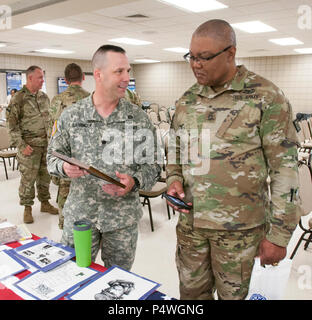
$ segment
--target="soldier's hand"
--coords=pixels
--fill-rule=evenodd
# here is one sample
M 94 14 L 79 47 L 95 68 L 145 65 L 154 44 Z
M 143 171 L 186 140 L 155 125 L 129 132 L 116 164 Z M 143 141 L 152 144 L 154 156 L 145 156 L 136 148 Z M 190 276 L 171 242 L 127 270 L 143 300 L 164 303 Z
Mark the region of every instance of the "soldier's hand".
M 122 174 L 117 171 L 116 170 L 116 175 L 120 180 L 120 182 L 126 186 L 126 188 L 122 188 L 116 185 L 112 184 L 105 184 L 102 186 L 102 190 L 112 196 L 122 196 L 126 194 L 131 191 L 135 183 L 134 179 L 130 176 L 127 174 Z
M 174 181 L 169 187 L 167 191 L 167 194 L 178 198 L 182 200 L 185 196 L 185 195 L 182 184 L 180 181 Z M 189 213 L 189 210 L 185 209 L 182 209 L 174 205 L 168 201 L 167 200 L 168 205 L 175 209 L 174 210 L 185 213 Z M 189 201 L 188 205 L 192 205 L 191 201 L 190 203 Z
M 267 264 L 268 265 L 277 263 L 285 258 L 287 252 L 285 247 L 283 247 L 276 245 L 272 243 L 266 239 L 264 239 L 260 242 L 259 249 L 259 254 L 261 265 Z
M 33 150 L 33 148 L 29 145 L 26 146 L 26 147 L 22 152 L 23 155 L 28 156 L 32 154 Z
M 66 175 L 70 178 L 76 178 L 89 174 L 88 172 L 78 167 L 79 166 L 72 165 L 66 162 L 64 162 L 63 167 L 63 169 Z

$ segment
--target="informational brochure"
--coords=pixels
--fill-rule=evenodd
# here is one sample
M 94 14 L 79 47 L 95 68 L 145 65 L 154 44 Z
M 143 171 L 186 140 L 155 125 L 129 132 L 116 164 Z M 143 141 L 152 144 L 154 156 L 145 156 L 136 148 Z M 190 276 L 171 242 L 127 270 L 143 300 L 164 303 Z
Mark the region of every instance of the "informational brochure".
M 77 287 L 83 284 L 97 275 L 99 272 L 90 268 L 84 268 L 80 267 L 73 261 L 68 261 L 54 269 L 47 272 L 37 271 L 19 281 L 14 284 L 17 288 L 37 300 L 55 300 L 61 298 L 66 294 L 73 291 Z
M 12 255 L 12 250 L 4 250 L 0 252 L 0 280 L 2 280 L 8 277 L 19 273 L 27 269 L 28 269 L 27 265 L 13 254 Z
M 75 249 L 52 241 L 46 238 L 42 238 L 31 242 L 16 248 L 12 249 L 14 254 L 18 257 L 24 260 L 41 271 L 45 272 L 50 270 L 69 260 L 75 256 Z
M 103 273 L 99 275 L 80 288 L 68 295 L 66 298 L 70 300 L 143 300 L 147 297 L 160 286 L 160 284 L 137 275 L 121 268 L 117 266 L 113 266 Z

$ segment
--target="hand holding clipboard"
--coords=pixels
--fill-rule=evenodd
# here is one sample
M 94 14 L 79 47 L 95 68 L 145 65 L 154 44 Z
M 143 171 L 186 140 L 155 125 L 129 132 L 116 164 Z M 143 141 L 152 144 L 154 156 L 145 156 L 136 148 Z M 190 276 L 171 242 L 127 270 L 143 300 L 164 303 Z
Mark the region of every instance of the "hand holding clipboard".
M 100 179 L 104 180 L 122 188 L 126 188 L 126 186 L 118 181 L 105 174 L 102 172 L 91 166 L 89 166 L 78 160 L 77 159 L 68 157 L 62 154 L 55 151 L 54 152 L 53 150 L 52 155 L 70 164 L 78 167 L 83 170 L 87 171 L 90 174 Z

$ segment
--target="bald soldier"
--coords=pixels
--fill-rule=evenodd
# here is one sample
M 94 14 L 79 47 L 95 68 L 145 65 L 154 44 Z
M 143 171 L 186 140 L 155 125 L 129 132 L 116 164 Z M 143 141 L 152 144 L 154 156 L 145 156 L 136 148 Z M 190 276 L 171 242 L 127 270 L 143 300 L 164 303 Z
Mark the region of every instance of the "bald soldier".
M 53 125 L 58 119 L 65 108 L 90 95 L 91 94 L 82 88 L 82 82 L 84 81 L 85 77 L 80 66 L 74 63 L 70 63 L 72 64 L 67 65 L 64 72 L 65 78 L 66 83 L 68 84 L 68 88 L 63 92 L 57 95 L 52 99 L 50 108 L 49 110 L 51 118 L 51 130 Z M 52 177 L 52 181 L 58 184 L 58 195 L 57 200 L 59 212 L 59 228 L 63 229 L 64 218 L 62 211 L 66 200 L 69 193 L 70 183 L 70 179 L 59 179 L 55 177 Z
M 244 299 L 247 294 L 255 256 L 259 256 L 262 264 L 274 264 L 285 258 L 287 245 L 298 222 L 297 205 L 298 176 L 296 143 L 297 139 L 292 120 L 292 108 L 282 91 L 271 82 L 250 71 L 243 65 L 235 66 L 236 43 L 234 29 L 224 20 L 211 20 L 200 25 L 192 35 L 189 53 L 184 56 L 190 64 L 197 81 L 177 102 L 172 128 L 177 133 L 179 129 L 189 133 L 197 129 L 199 147 L 194 149 L 194 144 L 184 140 L 177 134 L 175 151 L 171 151 L 169 156 L 178 159 L 167 166 L 168 194 L 175 196 L 194 206 L 191 210 L 179 209 L 180 213 L 177 229 L 177 244 L 176 261 L 179 274 L 181 299 L 213 299 L 216 289 L 219 299 Z M 198 161 L 183 161 L 181 151 L 186 144 L 188 151 L 198 156 Z M 271 179 L 271 199 L 269 200 L 267 177 Z M 204 150 L 210 142 L 208 153 Z
M 34 204 L 35 192 L 35 183 L 37 188 L 37 195 L 41 205 L 40 211 L 52 214 L 58 214 L 58 210 L 49 203 L 50 195 L 49 189 L 50 179 L 47 169 L 46 159 L 50 118 L 48 113 L 50 102 L 48 96 L 41 90 L 44 80 L 44 74 L 41 68 L 37 66 L 31 66 L 26 71 L 26 83 L 21 90 L 17 92 L 11 100 L 8 109 L 8 126 L 12 144 L 16 146 L 18 150 L 17 158 L 21 177 L 19 189 L 20 205 L 24 206 L 24 223 L 33 223 L 32 206 Z

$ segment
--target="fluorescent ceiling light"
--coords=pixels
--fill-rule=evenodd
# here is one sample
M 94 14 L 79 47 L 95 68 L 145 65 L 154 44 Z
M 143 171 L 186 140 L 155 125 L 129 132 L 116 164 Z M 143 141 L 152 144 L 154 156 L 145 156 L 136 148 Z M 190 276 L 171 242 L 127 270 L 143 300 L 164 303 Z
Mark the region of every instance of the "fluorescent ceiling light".
M 161 61 L 149 59 L 136 59 L 133 61 L 140 63 L 157 63 Z
M 312 54 L 312 48 L 301 48 L 297 49 L 295 49 L 293 50 L 299 53 L 306 54 Z
M 0 43 L 0 47 L 6 47 L 6 44 L 4 43 Z
M 279 45 L 285 46 L 290 45 L 299 45 L 304 43 L 299 40 L 296 40 L 298 39 L 291 37 L 287 37 L 289 38 L 282 38 L 274 39 L 270 39 L 269 41 Z
M 189 49 L 180 47 L 176 47 L 172 48 L 166 48 L 162 50 L 164 50 L 174 52 L 181 53 L 185 53 L 189 52 Z
M 276 31 L 276 29 L 268 25 L 263 23 L 260 21 L 250 21 L 248 22 L 247 22 L 231 24 L 231 26 L 245 32 L 252 33 L 256 33 L 269 32 Z
M 72 28 L 65 27 L 48 24 L 42 23 L 37 23 L 37 24 L 26 26 L 24 28 L 38 31 L 42 31 L 46 32 L 62 34 L 73 34 L 83 32 L 84 30 Z
M 195 12 L 199 12 L 210 11 L 227 8 L 228 6 L 215 0 L 163 0 L 158 0 L 161 2 L 167 3 L 167 4 L 190 11 Z
M 74 53 L 74 51 L 62 50 L 55 49 L 51 49 L 45 48 L 46 49 L 41 49 L 35 50 L 36 52 L 47 53 L 62 54 L 69 54 Z
M 120 43 L 132 45 L 147 45 L 152 44 L 152 42 L 146 41 L 130 38 L 116 38 L 108 40 L 110 41 Z

